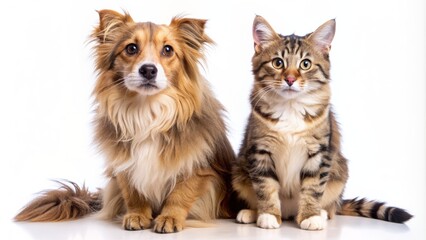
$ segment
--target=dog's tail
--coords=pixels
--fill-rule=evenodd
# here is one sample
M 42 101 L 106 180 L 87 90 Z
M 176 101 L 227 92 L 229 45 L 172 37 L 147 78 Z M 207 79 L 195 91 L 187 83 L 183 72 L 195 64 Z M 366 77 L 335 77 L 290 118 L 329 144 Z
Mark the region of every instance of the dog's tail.
M 38 197 L 26 205 L 14 218 L 17 221 L 46 222 L 53 222 L 71 220 L 76 219 L 93 212 L 99 211 L 102 206 L 101 196 L 100 192 L 89 192 L 85 186 L 79 187 L 76 183 L 64 180 L 66 181 L 55 181 L 61 186 L 57 189 L 44 191 L 41 196 Z
M 405 210 L 397 207 L 386 206 L 384 202 L 370 201 L 364 198 L 360 199 L 356 198 L 354 199 L 347 199 L 342 201 L 342 204 L 340 209 L 337 213 L 341 215 L 358 216 L 370 218 L 378 219 L 391 222 L 399 223 L 403 223 L 414 217 Z

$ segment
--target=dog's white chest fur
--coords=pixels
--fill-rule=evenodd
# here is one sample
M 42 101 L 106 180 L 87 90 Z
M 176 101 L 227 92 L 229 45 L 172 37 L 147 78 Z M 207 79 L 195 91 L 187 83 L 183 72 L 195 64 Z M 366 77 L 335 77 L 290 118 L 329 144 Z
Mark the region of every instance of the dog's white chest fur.
M 120 108 L 126 110 L 117 115 L 120 129 L 124 129 L 131 139 L 131 149 L 130 158 L 122 164 L 114 167 L 114 175 L 125 171 L 128 176 L 130 183 L 143 196 L 156 207 L 160 207 L 164 200 L 171 191 L 175 185 L 178 174 L 185 174 L 187 170 L 180 167 L 179 165 L 179 169 L 167 167 L 161 160 L 161 153 L 163 145 L 160 141 L 160 134 L 159 130 L 169 123 L 174 118 L 175 112 L 174 101 L 165 95 L 156 99 L 156 101 L 150 102 L 145 99 L 140 103 L 131 102 L 127 108 Z
M 168 147 L 161 144 L 159 138 L 146 138 L 139 142 L 134 143 L 131 159 L 125 164 L 127 173 L 129 174 L 130 182 L 138 192 L 146 198 L 151 203 L 154 210 L 158 210 L 161 206 L 166 198 L 173 190 L 178 180 L 192 175 L 194 170 L 206 164 L 205 152 L 200 149 L 189 154 L 180 156 L 180 160 L 172 166 L 168 166 L 164 159 L 161 158 L 162 147 Z
M 174 188 L 177 182 L 186 177 L 192 175 L 194 170 L 207 165 L 207 157 L 209 148 L 207 143 L 202 139 L 197 143 L 197 146 L 189 151 L 176 151 L 174 158 L 174 162 L 171 164 L 168 159 L 163 159 L 163 153 L 169 149 L 163 149 L 173 147 L 173 144 L 169 144 L 162 142 L 162 129 L 166 129 L 173 125 L 176 118 L 176 103 L 172 98 L 162 95 L 153 101 L 142 104 L 130 104 L 121 115 L 117 113 L 120 129 L 125 129 L 131 140 L 130 157 L 124 162 L 117 165 L 113 165 L 113 173 L 116 175 L 120 173 L 126 173 L 132 186 L 151 203 L 154 210 L 158 210 L 164 201 Z
M 169 169 L 161 162 L 160 155 L 160 144 L 158 139 L 147 138 L 139 142 L 137 141 L 133 142 L 131 157 L 128 161 L 116 167 L 114 173 L 117 174 L 125 171 L 128 176 L 130 184 L 142 195 L 153 204 L 154 209 L 160 207 L 164 200 L 176 184 L 177 174 L 179 172 L 174 169 Z
M 158 140 L 149 138 L 136 145 L 132 153 L 132 159 L 128 160 L 133 163 L 132 165 L 128 170 L 130 177 L 131 184 L 143 195 L 151 201 L 149 202 L 161 204 L 166 196 L 170 193 L 176 182 L 176 171 L 170 171 L 167 167 L 162 164 L 160 157 L 160 145 Z

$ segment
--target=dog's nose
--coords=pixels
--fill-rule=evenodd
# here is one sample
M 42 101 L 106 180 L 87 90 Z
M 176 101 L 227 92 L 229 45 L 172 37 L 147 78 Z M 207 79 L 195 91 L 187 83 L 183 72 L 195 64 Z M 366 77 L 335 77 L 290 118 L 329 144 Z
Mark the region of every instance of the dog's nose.
M 140 67 L 139 72 L 146 80 L 151 80 L 155 79 L 158 71 L 155 65 L 151 64 L 145 64 Z

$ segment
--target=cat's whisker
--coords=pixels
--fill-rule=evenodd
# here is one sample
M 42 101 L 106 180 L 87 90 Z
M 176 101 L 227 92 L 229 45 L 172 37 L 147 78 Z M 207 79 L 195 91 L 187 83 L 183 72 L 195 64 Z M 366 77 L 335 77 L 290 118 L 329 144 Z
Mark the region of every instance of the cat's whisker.
M 263 88 L 262 88 L 255 92 L 255 93 L 252 97 L 253 100 L 257 99 L 258 97 L 266 91 L 272 90 L 273 88 L 273 86 L 269 86 L 271 85 L 267 86 Z
M 274 90 L 275 89 L 271 86 L 268 86 L 269 88 L 259 90 L 253 98 L 251 102 L 257 98 L 258 98 L 256 103 L 254 104 L 253 105 L 253 109 L 255 109 L 259 103 L 262 98 L 267 94 Z

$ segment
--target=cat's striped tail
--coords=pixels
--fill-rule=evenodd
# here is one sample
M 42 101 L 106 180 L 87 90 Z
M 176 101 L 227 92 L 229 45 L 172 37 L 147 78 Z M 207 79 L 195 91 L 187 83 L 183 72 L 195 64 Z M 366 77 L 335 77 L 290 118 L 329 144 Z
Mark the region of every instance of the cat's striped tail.
M 397 207 L 386 206 L 384 202 L 380 202 L 368 200 L 364 198 L 360 199 L 356 198 L 354 199 L 347 199 L 342 201 L 341 208 L 337 213 L 340 215 L 358 216 L 370 218 L 378 219 L 391 222 L 399 223 L 403 223 L 414 217 L 405 210 Z
M 21 210 L 15 217 L 15 221 L 47 222 L 53 222 L 70 220 L 79 218 L 90 213 L 98 211 L 101 209 L 101 197 L 99 191 L 94 193 L 88 191 L 88 190 L 84 185 L 80 187 L 74 182 L 63 180 L 65 181 L 55 181 L 60 184 L 60 188 L 53 190 L 48 190 L 43 192 L 42 195 L 32 201 Z

